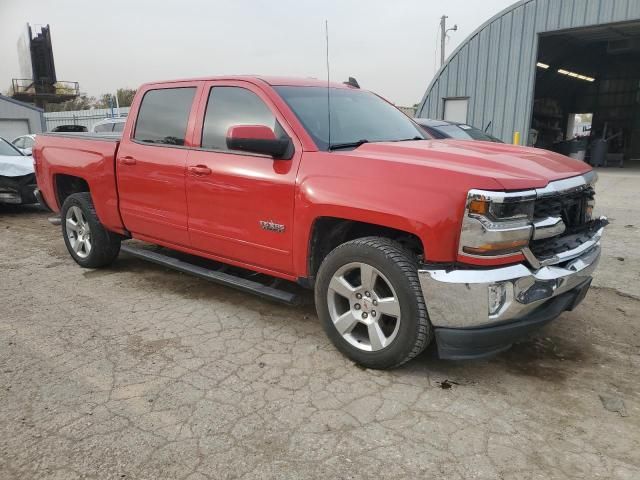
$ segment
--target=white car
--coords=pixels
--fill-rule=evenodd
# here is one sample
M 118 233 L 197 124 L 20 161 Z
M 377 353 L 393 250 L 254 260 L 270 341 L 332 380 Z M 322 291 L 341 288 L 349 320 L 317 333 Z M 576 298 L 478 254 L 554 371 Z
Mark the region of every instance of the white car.
M 13 145 L 0 137 L 0 203 L 17 204 L 27 204 L 38 203 L 35 196 L 36 182 L 33 161 L 33 157 L 25 155 Z
M 126 121 L 126 117 L 120 117 L 116 118 L 109 118 L 101 121 L 95 124 L 92 128 L 92 133 L 120 133 L 123 131 Z
M 32 155 L 32 148 L 35 142 L 35 135 L 31 134 L 32 135 L 26 135 L 20 136 L 14 139 L 11 143 L 17 148 L 25 155 Z

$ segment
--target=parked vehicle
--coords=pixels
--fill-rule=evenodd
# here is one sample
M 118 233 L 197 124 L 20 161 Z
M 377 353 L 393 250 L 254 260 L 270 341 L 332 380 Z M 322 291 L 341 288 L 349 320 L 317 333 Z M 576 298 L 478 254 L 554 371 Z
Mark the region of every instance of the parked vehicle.
M 123 131 L 126 121 L 126 117 L 122 117 L 120 118 L 109 118 L 101 121 L 95 124 L 92 128 L 92 132 L 97 133 L 120 133 Z
M 307 80 L 231 77 L 144 84 L 137 92 L 122 137 L 37 135 L 34 155 L 39 189 L 48 206 L 61 213 L 63 239 L 73 259 L 84 268 L 109 266 L 121 249 L 140 257 L 271 298 L 293 303 L 295 297 L 277 283 L 265 285 L 232 275 L 232 270 L 211 270 L 156 251 L 120 243 L 130 237 L 297 283 L 315 290 L 316 309 L 328 335 L 339 350 L 359 364 L 372 368 L 393 368 L 413 358 L 435 339 L 440 357 L 458 359 L 483 356 L 504 350 L 515 340 L 577 306 L 585 296 L 600 256 L 600 240 L 607 219 L 593 217 L 595 174 L 587 164 L 547 151 L 496 143 L 430 139 L 411 119 L 375 94 L 346 85 Z
M 11 142 L 13 146 L 17 148 L 24 154 L 30 156 L 32 153 L 32 148 L 35 142 L 35 135 L 32 134 L 20 136 L 16 138 Z
M 465 140 L 469 140 L 486 141 L 498 143 L 504 143 L 497 138 L 492 136 L 481 130 L 463 123 L 452 122 L 441 120 L 436 120 L 421 118 L 415 118 L 414 121 L 420 125 L 432 138 L 439 139 L 451 138 Z
M 36 203 L 36 198 L 34 194 L 36 187 L 36 182 L 32 157 L 24 155 L 19 149 L 4 139 L 0 137 L 0 203 L 9 204 L 27 204 Z
M 87 127 L 82 125 L 74 125 L 62 125 L 54 127 L 50 132 L 59 133 L 77 133 L 88 132 Z

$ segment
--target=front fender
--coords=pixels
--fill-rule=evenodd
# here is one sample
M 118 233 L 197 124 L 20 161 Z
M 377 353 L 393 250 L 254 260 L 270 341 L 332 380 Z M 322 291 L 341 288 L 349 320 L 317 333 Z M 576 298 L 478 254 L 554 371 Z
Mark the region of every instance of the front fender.
M 299 276 L 307 276 L 310 238 L 315 220 L 322 217 L 331 217 L 367 223 L 404 231 L 418 237 L 422 243 L 425 253 L 425 257 L 434 262 L 454 261 L 465 197 L 449 189 L 426 189 L 421 185 L 401 185 L 385 184 L 379 180 L 375 182 L 353 178 L 324 175 L 315 175 L 304 178 L 298 187 L 296 194 L 296 212 L 294 228 L 294 244 L 296 248 L 294 255 L 294 267 Z

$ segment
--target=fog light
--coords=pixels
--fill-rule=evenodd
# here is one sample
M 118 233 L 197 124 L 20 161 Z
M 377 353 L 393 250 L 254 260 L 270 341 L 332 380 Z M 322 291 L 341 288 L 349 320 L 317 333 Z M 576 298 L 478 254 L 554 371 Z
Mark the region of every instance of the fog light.
M 490 316 L 498 313 L 504 305 L 506 300 L 506 283 L 497 283 L 489 286 L 488 289 L 488 312 Z

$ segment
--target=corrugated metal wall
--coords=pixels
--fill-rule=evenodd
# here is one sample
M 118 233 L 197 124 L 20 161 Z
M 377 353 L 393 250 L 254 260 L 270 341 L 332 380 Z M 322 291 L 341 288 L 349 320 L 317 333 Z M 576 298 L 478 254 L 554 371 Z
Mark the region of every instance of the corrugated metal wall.
M 525 142 L 531 119 L 538 33 L 640 19 L 640 0 L 523 0 L 504 10 L 484 24 L 467 38 L 450 57 L 431 82 L 417 110 L 416 117 L 439 119 L 443 117 L 444 99 L 454 97 L 469 97 L 467 122 L 482 129 L 491 122 L 490 133 L 506 142 L 511 142 L 514 131 L 520 131 Z

